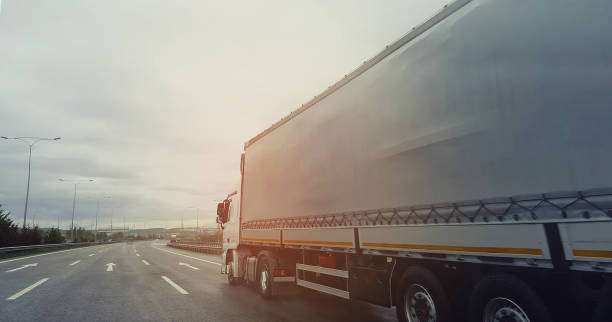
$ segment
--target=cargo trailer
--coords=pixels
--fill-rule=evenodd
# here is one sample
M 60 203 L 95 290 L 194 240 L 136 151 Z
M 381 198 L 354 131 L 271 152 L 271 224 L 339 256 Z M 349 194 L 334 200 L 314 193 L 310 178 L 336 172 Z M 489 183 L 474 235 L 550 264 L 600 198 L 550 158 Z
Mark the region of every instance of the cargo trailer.
M 612 321 L 612 142 L 612 2 L 460 0 L 450 4 L 289 115 L 245 143 L 241 163 L 241 186 L 218 205 L 218 221 L 223 228 L 223 271 L 231 284 L 253 284 L 264 297 L 270 297 L 289 284 L 337 296 L 396 308 L 401 321 Z

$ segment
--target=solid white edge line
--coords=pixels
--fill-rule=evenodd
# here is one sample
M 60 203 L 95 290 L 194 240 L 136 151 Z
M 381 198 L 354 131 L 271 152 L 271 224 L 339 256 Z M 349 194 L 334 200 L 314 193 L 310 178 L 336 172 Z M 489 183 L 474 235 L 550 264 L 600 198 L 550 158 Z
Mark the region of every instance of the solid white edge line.
M 151 247 L 162 251 L 164 251 L 181 256 L 201 261 L 208 263 L 217 265 L 221 266 L 221 263 L 210 261 L 186 255 L 162 249 L 155 247 Z
M 15 261 L 20 260 L 37 257 L 42 256 L 50 255 L 55 254 L 66 252 L 79 250 L 83 250 L 86 247 L 96 247 L 94 246 L 86 246 L 84 247 L 80 247 L 72 249 L 56 251 L 54 251 L 42 254 L 24 257 L 21 257 L 13 259 L 2 261 L 0 261 L 0 264 L 11 262 Z
M 162 280 L 163 279 L 177 290 L 179 293 L 184 294 L 189 294 L 188 292 L 178 285 L 171 280 L 167 277 L 166 276 L 162 276 Z
M 74 262 L 70 264 L 69 265 L 69 266 L 73 266 L 81 262 L 81 260 L 78 260 Z
M 142 262 L 146 265 L 150 265 L 150 263 L 143 259 Z
M 14 294 L 6 299 L 7 301 L 11 301 L 14 300 L 27 293 L 36 287 L 42 284 L 48 280 L 50 278 L 43 278 L 37 282 L 18 292 Z

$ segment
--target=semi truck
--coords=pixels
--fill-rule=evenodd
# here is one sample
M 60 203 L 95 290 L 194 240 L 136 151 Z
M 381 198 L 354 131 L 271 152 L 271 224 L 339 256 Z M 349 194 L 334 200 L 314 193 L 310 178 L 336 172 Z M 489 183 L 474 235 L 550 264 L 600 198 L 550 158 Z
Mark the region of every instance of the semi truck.
M 217 220 L 223 229 L 222 272 L 232 285 L 243 283 L 254 286 L 263 297 L 274 297 L 290 284 L 347 299 L 395 307 L 399 321 L 540 321 L 612 321 L 612 18 L 612 1 L 560 1 L 459 0 L 451 3 L 302 106 L 245 143 L 240 165 L 241 185 L 217 205 Z

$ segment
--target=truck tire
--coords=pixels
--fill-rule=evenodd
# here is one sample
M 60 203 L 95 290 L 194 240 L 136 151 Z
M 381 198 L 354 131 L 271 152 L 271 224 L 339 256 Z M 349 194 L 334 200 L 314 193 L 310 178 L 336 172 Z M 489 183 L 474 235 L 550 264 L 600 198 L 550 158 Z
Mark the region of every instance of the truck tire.
M 258 291 L 263 298 L 270 298 L 272 294 L 272 270 L 271 263 L 268 258 L 264 256 L 260 260 L 257 278 Z
M 485 277 L 476 284 L 469 301 L 469 321 L 476 322 L 513 321 L 522 322 L 551 322 L 553 321 L 543 301 L 530 286 L 518 278 L 508 274 L 496 274 Z
M 423 267 L 415 266 L 407 269 L 402 276 L 400 280 L 396 295 L 396 310 L 399 322 L 451 322 L 450 304 L 444 290 L 435 275 Z
M 233 261 L 230 261 L 228 265 L 227 271 L 228 279 L 229 284 L 232 286 L 240 284 L 242 281 L 242 279 L 238 277 L 234 277 L 233 270 Z

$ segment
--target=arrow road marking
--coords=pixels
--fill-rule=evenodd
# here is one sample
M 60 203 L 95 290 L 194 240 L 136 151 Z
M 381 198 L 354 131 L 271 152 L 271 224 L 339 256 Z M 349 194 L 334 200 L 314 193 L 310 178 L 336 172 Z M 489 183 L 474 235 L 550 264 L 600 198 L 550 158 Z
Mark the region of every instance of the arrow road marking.
M 42 284 L 48 280 L 50 278 L 43 278 L 37 282 L 18 292 L 11 296 L 6 299 L 7 301 L 11 301 L 16 299 L 30 291 L 36 287 Z
M 139 257 L 140 257 L 140 254 L 136 253 L 136 256 Z
M 146 265 L 150 265 L 146 260 L 142 260 L 142 262 Z
M 90 257 L 95 255 L 95 253 L 91 253 L 93 254 L 87 255 Z
M 109 271 L 113 271 L 114 266 L 116 266 L 116 264 L 112 263 L 108 263 L 104 265 L 108 267 L 107 268 L 106 271 L 108 272 Z
M 70 264 L 69 265 L 69 266 L 73 266 L 79 263 L 81 260 L 78 260 L 74 262 Z
M 35 267 L 39 264 L 37 263 L 31 263 L 33 264 L 29 264 L 23 265 L 20 267 L 13 269 L 5 271 L 8 273 L 8 272 L 12 272 L 16 271 L 29 267 Z
M 165 276 L 162 276 L 162 280 L 163 279 L 177 290 L 179 293 L 184 294 L 189 294 L 188 292 L 181 287 Z
M 199 270 L 199 268 L 192 266 L 186 263 L 180 262 L 179 261 L 179 265 L 187 266 L 188 267 L 194 270 Z

